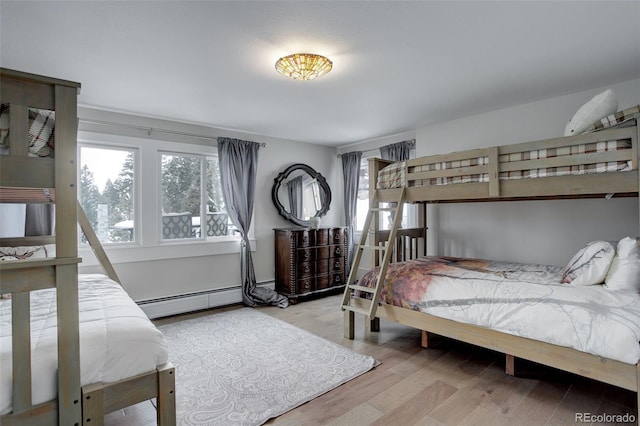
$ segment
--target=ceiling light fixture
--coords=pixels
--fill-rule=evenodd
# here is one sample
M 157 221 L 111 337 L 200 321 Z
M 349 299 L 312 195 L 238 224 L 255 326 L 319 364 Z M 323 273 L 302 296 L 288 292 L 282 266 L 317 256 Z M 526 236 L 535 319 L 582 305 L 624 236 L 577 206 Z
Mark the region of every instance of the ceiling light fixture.
M 327 58 L 321 55 L 305 53 L 296 53 L 280 58 L 275 64 L 275 68 L 279 73 L 296 80 L 312 80 L 321 76 L 329 72 L 332 68 L 332 62 Z

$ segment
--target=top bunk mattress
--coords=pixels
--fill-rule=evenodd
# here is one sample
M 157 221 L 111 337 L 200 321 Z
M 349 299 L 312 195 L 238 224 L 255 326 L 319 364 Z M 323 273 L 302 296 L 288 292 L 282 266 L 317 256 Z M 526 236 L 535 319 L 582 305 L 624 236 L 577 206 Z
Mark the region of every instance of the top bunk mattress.
M 630 292 L 609 290 L 602 285 L 580 286 L 561 284 L 562 268 L 556 266 L 536 265 L 447 257 L 426 257 L 405 262 L 389 264 L 380 300 L 384 303 L 423 312 L 435 316 L 565 347 L 635 365 L 640 359 L 640 295 Z M 374 287 L 377 274 L 377 268 L 366 273 L 358 285 Z
M 155 370 L 157 366 L 168 361 L 168 347 L 164 337 L 120 285 L 101 274 L 80 274 L 79 279 L 79 299 L 81 379 L 81 385 L 101 382 L 108 383 Z M 32 396 L 34 405 L 54 399 L 57 393 L 56 371 L 57 367 L 57 313 L 55 288 L 31 292 L 32 383 Z M 12 410 L 11 299 L 0 299 L 0 414 L 7 414 Z

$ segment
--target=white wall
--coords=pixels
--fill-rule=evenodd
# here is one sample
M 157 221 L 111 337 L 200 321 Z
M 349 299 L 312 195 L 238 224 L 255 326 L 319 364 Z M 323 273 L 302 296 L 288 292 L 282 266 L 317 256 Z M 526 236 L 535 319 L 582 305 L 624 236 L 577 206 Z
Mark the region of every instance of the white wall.
M 152 131 L 150 136 L 144 127 L 155 128 L 214 137 L 222 136 L 267 143 L 265 147 L 260 149 L 257 176 L 257 190 L 255 198 L 253 227 L 255 242 L 253 258 L 257 281 L 266 282 L 274 280 L 274 253 L 273 228 L 293 225 L 279 215 L 271 200 L 271 188 L 278 173 L 293 163 L 306 163 L 325 176 L 332 192 L 331 210 L 322 219 L 322 226 L 338 226 L 343 224 L 342 197 L 342 172 L 336 149 L 293 141 L 282 140 L 191 124 L 187 124 L 85 108 L 80 107 L 79 112 L 80 120 L 96 120 L 140 126 L 140 129 L 99 125 L 80 121 L 81 136 L 90 135 L 92 140 L 97 141 L 106 133 L 110 139 L 114 135 L 202 144 L 215 144 L 212 140 Z M 240 267 L 239 244 L 231 245 L 232 254 L 208 254 L 202 246 L 198 247 L 193 244 L 177 245 L 148 248 L 107 247 L 106 250 L 125 287 L 134 300 L 140 301 L 240 286 Z M 85 249 L 81 254 L 86 261 L 80 267 L 80 272 L 96 272 L 100 271 L 91 252 Z M 164 257 L 160 260 L 150 260 L 160 249 Z M 171 258 L 171 251 L 175 252 L 176 258 Z M 216 298 L 216 292 L 209 297 Z
M 606 199 L 450 204 L 431 205 L 429 209 L 429 252 L 433 254 L 476 257 L 547 264 L 564 265 L 579 248 L 588 242 L 596 239 L 617 240 L 627 235 L 639 236 L 638 198 Z M 417 156 L 437 154 L 562 136 L 565 125 L 579 107 L 601 91 L 610 87 L 618 94 L 619 110 L 640 103 L 640 80 L 634 80 L 588 91 L 558 97 L 515 107 L 419 128 L 416 132 L 417 145 L 416 150 Z

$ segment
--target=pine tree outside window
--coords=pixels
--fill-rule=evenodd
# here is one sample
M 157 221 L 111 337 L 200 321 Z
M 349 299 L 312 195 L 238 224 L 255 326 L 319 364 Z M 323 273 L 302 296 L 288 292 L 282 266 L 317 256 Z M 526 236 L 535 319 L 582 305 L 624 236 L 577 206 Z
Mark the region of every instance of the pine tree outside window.
M 135 214 L 135 174 L 137 150 L 118 148 L 91 146 L 80 146 L 79 196 L 80 202 L 86 214 L 100 241 L 105 244 L 132 242 L 136 241 Z M 80 242 L 87 243 L 84 234 Z
M 172 153 L 161 153 L 161 240 L 202 239 L 231 234 L 221 189 L 218 159 L 214 156 L 208 156 Z

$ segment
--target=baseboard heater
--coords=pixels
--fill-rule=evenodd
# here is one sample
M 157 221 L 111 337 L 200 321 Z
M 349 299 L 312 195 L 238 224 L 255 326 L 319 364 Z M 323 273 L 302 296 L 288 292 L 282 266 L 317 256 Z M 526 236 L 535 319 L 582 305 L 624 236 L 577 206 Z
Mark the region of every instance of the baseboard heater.
M 147 316 L 152 319 L 202 310 L 229 305 L 240 303 L 242 302 L 242 288 L 238 286 L 200 292 L 185 294 L 162 298 L 137 301 L 137 303 Z M 274 281 L 258 283 L 258 286 L 274 289 L 275 285 Z

